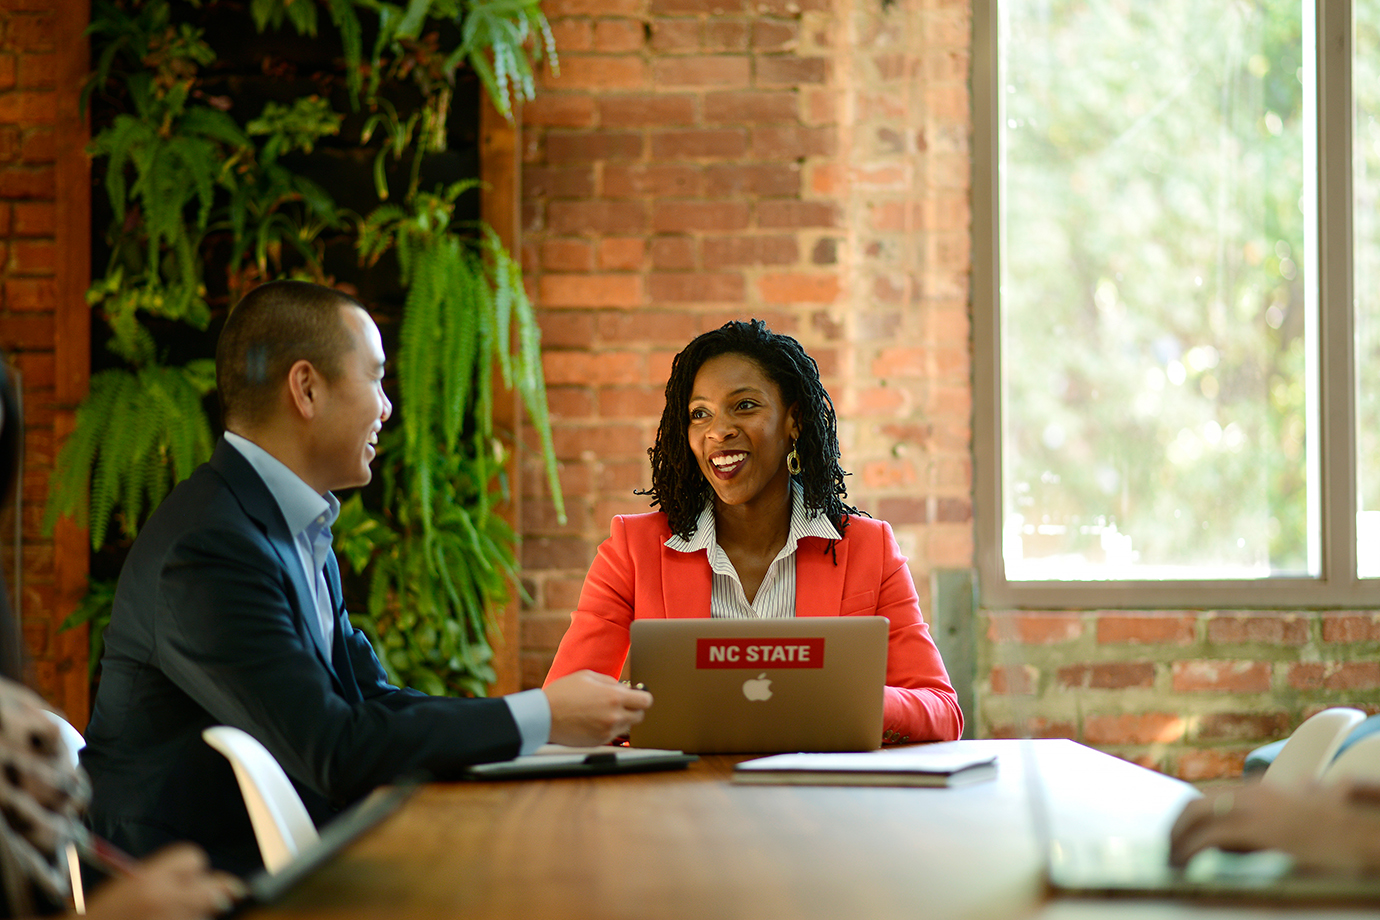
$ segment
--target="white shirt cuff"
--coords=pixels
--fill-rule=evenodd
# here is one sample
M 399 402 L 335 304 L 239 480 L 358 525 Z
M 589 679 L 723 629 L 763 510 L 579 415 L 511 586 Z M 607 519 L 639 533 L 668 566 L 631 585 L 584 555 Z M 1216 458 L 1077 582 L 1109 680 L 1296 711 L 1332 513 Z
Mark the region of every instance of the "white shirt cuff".
M 550 734 L 551 722 L 550 706 L 545 693 L 540 689 L 533 689 L 504 696 L 519 731 L 521 740 L 519 756 L 532 754 L 541 746 L 547 743 Z

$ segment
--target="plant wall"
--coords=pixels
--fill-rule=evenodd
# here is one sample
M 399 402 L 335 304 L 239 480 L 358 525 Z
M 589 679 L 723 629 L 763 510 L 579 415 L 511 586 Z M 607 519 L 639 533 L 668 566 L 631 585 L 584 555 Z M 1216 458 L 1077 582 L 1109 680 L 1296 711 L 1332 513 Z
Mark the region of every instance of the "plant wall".
M 290 276 L 342 287 L 377 308 L 393 364 L 395 416 L 382 438 L 375 485 L 346 499 L 334 533 L 357 613 L 392 678 L 428 692 L 481 694 L 494 677 L 487 639 L 491 612 L 516 584 L 515 535 L 493 509 L 504 493 L 505 443 L 494 427 L 494 382 L 516 389 L 538 432 L 553 490 L 557 493 L 536 326 L 517 265 L 476 212 L 477 157 L 456 148 L 457 111 L 474 112 L 481 91 L 510 119 L 514 101 L 531 96 L 534 61 L 553 52 L 548 25 L 534 0 L 96 0 L 90 28 L 95 66 L 85 96 L 93 116 L 92 164 L 106 195 L 96 210 L 97 274 L 88 293 L 96 348 L 90 392 L 60 455 L 47 518 L 67 515 L 89 528 L 95 561 L 109 570 L 170 488 L 210 455 L 216 423 L 213 363 L 215 333 L 232 303 L 261 281 Z M 93 579 L 91 594 L 68 623 L 91 622 L 93 669 L 112 594 L 109 580 Z

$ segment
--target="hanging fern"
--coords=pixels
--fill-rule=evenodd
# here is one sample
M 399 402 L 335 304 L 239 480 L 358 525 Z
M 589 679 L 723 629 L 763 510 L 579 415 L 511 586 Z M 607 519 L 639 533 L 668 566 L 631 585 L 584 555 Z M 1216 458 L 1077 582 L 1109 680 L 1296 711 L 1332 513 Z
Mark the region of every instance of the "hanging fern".
M 45 517 L 45 526 L 51 527 L 59 515 L 73 517 L 79 526 L 89 526 L 92 548 L 99 549 L 106 541 L 108 520 L 118 508 L 123 534 L 132 538 L 144 514 L 157 506 L 176 482 L 184 478 L 211 454 L 212 434 L 200 401 L 214 386 L 214 363 L 203 359 L 182 367 L 149 366 L 134 372 L 114 368 L 92 376 L 89 395 L 78 410 L 74 429 L 58 454 L 53 492 Z

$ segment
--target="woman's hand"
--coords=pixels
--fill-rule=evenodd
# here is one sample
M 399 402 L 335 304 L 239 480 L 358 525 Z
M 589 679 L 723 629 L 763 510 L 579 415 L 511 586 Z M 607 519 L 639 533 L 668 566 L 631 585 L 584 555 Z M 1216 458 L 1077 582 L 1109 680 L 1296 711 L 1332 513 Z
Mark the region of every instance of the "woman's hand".
M 1299 788 L 1284 788 L 1261 782 L 1209 794 L 1188 804 L 1172 827 L 1170 860 L 1173 865 L 1184 865 L 1195 853 L 1212 846 L 1225 851 L 1279 850 L 1292 856 L 1300 868 L 1352 872 L 1380 872 L 1380 790 L 1373 786 L 1343 783 L 1327 786 L 1310 785 Z
M 132 875 L 114 880 L 101 887 L 88 903 L 86 916 L 91 920 L 199 920 L 225 912 L 246 893 L 243 884 L 233 876 L 210 870 L 205 854 L 198 848 L 189 844 L 175 844 L 140 862 Z

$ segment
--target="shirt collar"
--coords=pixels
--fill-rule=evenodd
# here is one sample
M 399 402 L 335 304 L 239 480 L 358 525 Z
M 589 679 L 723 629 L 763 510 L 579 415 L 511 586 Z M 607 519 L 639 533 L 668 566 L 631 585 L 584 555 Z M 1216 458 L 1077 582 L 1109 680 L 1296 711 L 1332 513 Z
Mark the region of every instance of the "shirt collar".
M 318 494 L 293 471 L 270 453 L 243 436 L 227 431 L 224 436 L 227 442 L 238 450 L 259 475 L 276 501 L 291 534 L 296 536 L 314 525 L 318 529 L 332 525 L 339 513 L 339 502 L 332 493 Z
M 795 482 L 791 482 L 792 508 L 790 525 L 783 553 L 788 554 L 796 549 L 800 539 L 811 537 L 837 541 L 843 539 L 830 520 L 823 513 L 807 514 L 804 505 L 802 492 Z M 712 495 L 698 517 L 695 531 L 688 541 L 673 533 L 665 542 L 667 548 L 686 553 L 709 549 L 717 544 Z

